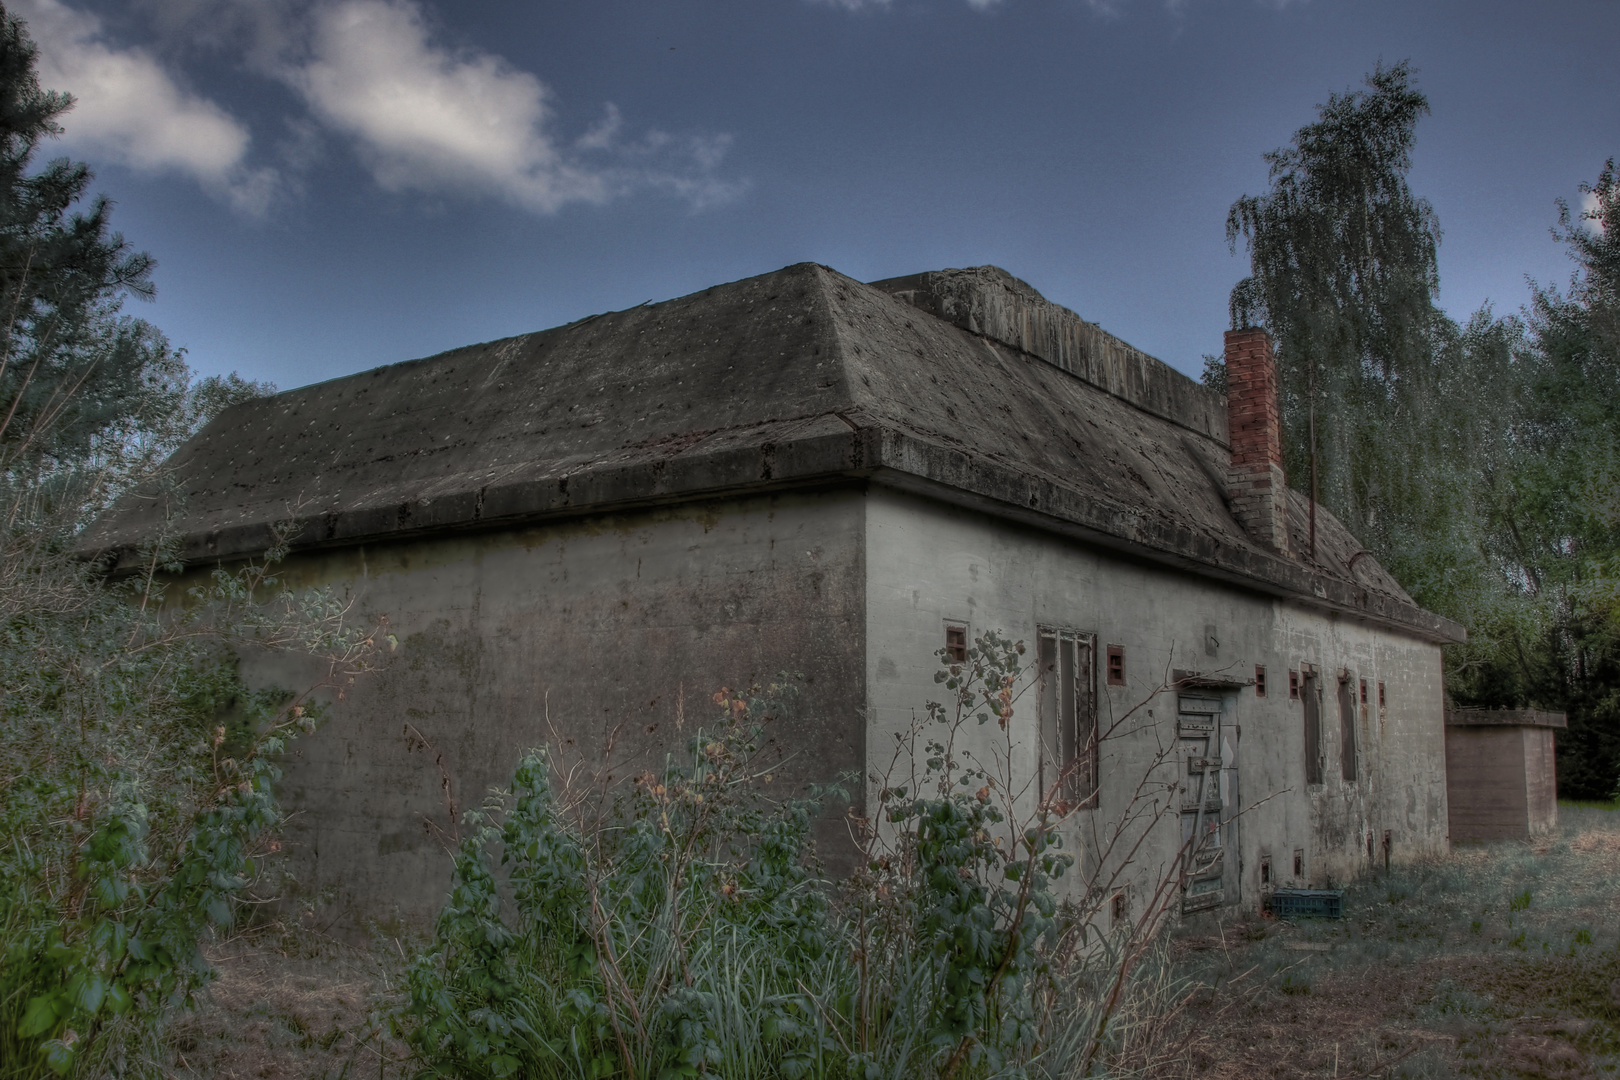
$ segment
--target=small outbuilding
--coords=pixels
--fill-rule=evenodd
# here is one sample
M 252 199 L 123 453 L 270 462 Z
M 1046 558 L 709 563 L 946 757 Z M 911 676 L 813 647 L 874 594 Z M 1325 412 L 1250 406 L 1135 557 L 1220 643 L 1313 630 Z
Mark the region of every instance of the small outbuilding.
M 1567 728 L 1567 714 L 1530 709 L 1455 709 L 1447 709 L 1445 746 L 1450 832 L 1452 841 L 1524 838 L 1556 832 L 1557 818 L 1554 730 Z

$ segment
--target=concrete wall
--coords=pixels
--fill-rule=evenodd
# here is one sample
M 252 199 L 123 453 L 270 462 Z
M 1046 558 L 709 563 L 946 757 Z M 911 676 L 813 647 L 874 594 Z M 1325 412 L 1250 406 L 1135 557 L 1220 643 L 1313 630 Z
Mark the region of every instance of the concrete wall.
M 1553 732 L 1550 728 L 1509 725 L 1453 725 L 1446 728 L 1447 769 L 1451 836 L 1456 840 L 1522 839 L 1557 830 L 1556 786 L 1553 751 Z
M 657 764 L 714 715 L 711 694 L 795 671 L 806 677 L 797 712 L 773 732 L 779 747 L 798 751 L 776 779 L 785 795 L 860 768 L 864 752 L 861 712 L 864 688 L 863 503 L 857 490 L 697 504 L 544 526 L 308 553 L 292 558 L 282 578 L 295 585 L 331 584 L 355 597 L 360 612 L 387 615 L 401 645 L 381 670 L 360 680 L 317 734 L 298 741 L 286 775 L 289 863 L 303 893 L 324 898 L 323 919 L 388 918 L 424 925 L 442 904 L 457 816 L 507 780 L 521 751 L 563 735 L 589 759 L 601 760 L 608 732 L 620 726 L 619 775 Z M 255 657 L 244 665 L 250 681 L 295 687 L 310 674 L 281 658 Z M 828 843 L 848 833 L 833 820 Z
M 1273 885 L 1320 885 L 1354 876 L 1382 857 L 1383 832 L 1388 829 L 1396 861 L 1447 850 L 1441 651 L 1433 645 L 1151 565 L 1129 562 L 1105 551 L 908 495 L 875 488 L 867 500 L 866 663 L 875 766 L 887 761 L 894 737 L 944 693 L 932 678 L 947 621 L 964 621 L 973 635 L 991 629 L 1029 643 L 1031 663 L 1037 625 L 1068 627 L 1097 633 L 1099 665 L 1109 643 L 1126 647 L 1127 686 L 1110 688 L 1099 670 L 1099 722 L 1104 729 L 1144 701 L 1135 719 L 1102 745 L 1100 806 L 1077 814 L 1070 825 L 1070 850 L 1094 851 L 1114 830 L 1162 740 L 1174 741 L 1177 698 L 1168 692 L 1147 700 L 1175 668 L 1218 671 L 1247 684 L 1260 664 L 1268 669 L 1268 697 L 1258 698 L 1252 685 L 1223 692 L 1224 718 L 1233 743 L 1222 754 L 1238 764 L 1225 799 L 1229 807 L 1250 808 L 1233 826 L 1239 865 L 1226 902 L 1258 906 L 1260 856 L 1270 857 Z M 1323 674 L 1322 726 L 1325 784 L 1305 785 L 1302 705 L 1288 697 L 1288 671 L 1313 662 Z M 1343 780 L 1336 674 L 1342 669 L 1369 681 L 1369 706 L 1354 702 L 1359 758 L 1356 781 Z M 1027 778 L 1035 768 L 1033 694 L 1015 716 L 1011 748 L 997 749 L 998 734 L 981 729 L 976 752 L 1006 755 L 1014 772 Z M 1134 895 L 1140 899 L 1172 861 L 1181 838 L 1172 816 L 1136 857 Z M 1178 765 L 1148 777 L 1160 785 L 1178 782 Z M 1302 875 L 1293 880 L 1293 850 L 1302 852 Z M 1387 709 L 1377 708 L 1377 682 L 1385 682 Z
M 585 757 L 600 760 L 609 731 L 619 728 L 618 776 L 655 764 L 709 716 L 710 694 L 796 670 L 806 677 L 799 710 L 775 731 L 776 751 L 794 756 L 777 774 L 784 794 L 864 768 L 868 804 L 903 732 L 944 690 L 932 680 L 947 621 L 1025 640 L 1031 669 L 1038 624 L 1095 633 L 1100 727 L 1132 718 L 1102 744 L 1100 802 L 1067 825 L 1069 848 L 1092 862 L 1145 776 L 1165 796 L 1186 769 L 1178 759 L 1146 775 L 1156 746 L 1175 743 L 1176 695 L 1154 692 L 1175 668 L 1222 672 L 1245 685 L 1265 665 L 1271 692 L 1261 700 L 1250 685 L 1215 693 L 1222 699 L 1224 800 L 1229 810 L 1254 807 L 1228 826 L 1228 903 L 1258 904 L 1260 857 L 1269 856 L 1274 886 L 1344 880 L 1381 857 L 1385 829 L 1397 860 L 1446 848 L 1446 810 L 1439 648 L 888 488 L 850 488 L 677 506 L 540 526 L 305 553 L 291 559 L 282 578 L 295 585 L 330 584 L 354 597 L 361 614 L 386 614 L 402 645 L 381 670 L 356 684 L 319 733 L 296 744 L 284 787 L 291 811 L 288 863 L 302 892 L 326 903 L 324 918 L 395 917 L 422 925 L 440 906 L 459 815 L 505 781 L 522 750 L 563 736 Z M 1324 784 L 1306 789 L 1301 703 L 1288 700 L 1288 672 L 1306 661 L 1322 671 Z M 1037 761 L 1032 694 L 1004 739 L 993 723 L 967 747 L 1029 778 Z M 1372 701 L 1352 717 L 1360 753 L 1355 781 L 1343 780 L 1335 674 L 1368 679 Z M 1172 813 L 1132 862 L 1136 898 L 1145 897 L 1180 845 L 1178 816 Z M 256 683 L 300 686 L 311 674 L 280 657 L 247 658 L 244 673 Z M 834 871 L 850 855 L 843 822 L 828 820 L 821 839 Z M 1109 688 L 1100 667 L 1110 643 L 1126 648 L 1127 685 Z M 1388 709 L 1377 709 L 1377 682 L 1385 682 Z M 1302 874 L 1293 882 L 1293 850 L 1302 852 Z

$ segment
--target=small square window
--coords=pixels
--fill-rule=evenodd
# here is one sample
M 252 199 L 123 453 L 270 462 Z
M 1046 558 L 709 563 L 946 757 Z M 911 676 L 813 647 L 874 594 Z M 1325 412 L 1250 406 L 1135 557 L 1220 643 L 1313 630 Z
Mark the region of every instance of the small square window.
M 1107 651 L 1107 684 L 1113 686 L 1125 686 L 1125 652 L 1123 646 L 1115 645 L 1109 645 Z
M 1262 698 L 1266 697 L 1267 686 L 1266 681 L 1266 671 L 1265 667 L 1257 665 L 1254 670 L 1254 681 L 1256 696 Z
M 945 629 L 945 649 L 947 661 L 954 663 L 964 663 L 967 658 L 967 631 L 965 626 L 959 625 L 947 625 Z
M 1300 697 L 1300 683 L 1298 670 L 1289 670 L 1289 699 L 1297 701 Z
M 1125 891 L 1121 890 L 1113 895 L 1111 899 L 1111 921 L 1114 926 L 1121 926 L 1126 920 L 1129 913 L 1128 897 Z
M 1364 705 L 1368 703 L 1368 686 L 1366 678 L 1362 678 L 1359 682 L 1359 697 L 1360 703 Z
M 1260 862 L 1260 885 L 1265 886 L 1270 885 L 1272 881 L 1271 872 L 1271 859 L 1269 855 L 1262 855 Z
M 1385 685 L 1382 681 L 1377 684 L 1378 694 L 1378 706 L 1381 710 L 1387 708 Z
M 1293 856 L 1293 877 L 1301 880 L 1304 876 L 1304 853 L 1303 849 L 1294 849 Z

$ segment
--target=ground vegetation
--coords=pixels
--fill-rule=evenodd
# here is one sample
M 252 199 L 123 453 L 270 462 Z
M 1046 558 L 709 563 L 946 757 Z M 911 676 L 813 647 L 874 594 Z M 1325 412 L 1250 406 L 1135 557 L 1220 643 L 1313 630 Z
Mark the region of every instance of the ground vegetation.
M 351 624 L 346 603 L 327 593 L 294 594 L 279 587 L 270 569 L 278 553 L 182 587 L 170 583 L 180 569 L 163 539 L 141 553 L 140 570 L 116 576 L 74 550 L 81 526 L 117 498 L 170 498 L 161 462 L 177 444 L 229 402 L 264 390 L 235 378 L 198 380 L 158 331 L 123 311 L 126 300 L 151 295 L 152 260 L 110 231 L 108 202 L 85 197 L 92 177 L 82 163 L 37 160 L 71 100 L 36 83 L 34 47 L 18 19 L 0 11 L 0 1077 L 16 1078 L 126 1071 L 175 1006 L 188 1004 L 212 972 L 200 949 L 211 934 L 232 924 L 255 876 L 255 858 L 274 843 L 276 754 L 319 715 L 321 689 L 340 692 L 379 645 L 375 632 Z M 235 657 L 241 648 L 297 649 L 326 658 L 325 678 L 296 694 L 248 687 L 238 678 Z
M 836 789 L 780 800 L 770 788 L 775 766 L 760 754 L 763 730 L 782 715 L 792 682 L 750 693 L 718 692 L 711 721 L 693 735 L 685 755 L 639 771 L 607 754 L 596 764 L 566 757 L 564 740 L 521 760 L 509 788 L 472 816 L 456 856 L 450 897 L 430 943 L 409 970 L 409 999 L 396 1021 L 419 1065 L 432 1075 L 661 1078 L 708 1075 L 736 1077 L 1087 1077 L 1111 1062 L 1155 1060 L 1166 1048 L 1158 1038 L 1177 1011 L 1157 1012 L 1150 955 L 1199 850 L 1179 851 L 1132 910 L 1110 904 L 1145 837 L 1162 824 L 1176 777 L 1168 745 L 1120 820 L 1080 885 L 1059 891 L 1058 879 L 1078 872 L 1058 828 L 1075 810 L 1059 777 L 1042 790 L 1015 770 L 1015 709 L 1033 682 L 1022 644 L 988 633 L 939 673 L 946 696 L 897 741 L 894 767 L 881 777 L 873 819 L 848 819 L 861 858 L 856 873 L 838 882 L 823 879 L 810 847 L 813 823 L 842 796 Z M 1103 738 L 1141 737 L 1140 710 L 1129 710 Z

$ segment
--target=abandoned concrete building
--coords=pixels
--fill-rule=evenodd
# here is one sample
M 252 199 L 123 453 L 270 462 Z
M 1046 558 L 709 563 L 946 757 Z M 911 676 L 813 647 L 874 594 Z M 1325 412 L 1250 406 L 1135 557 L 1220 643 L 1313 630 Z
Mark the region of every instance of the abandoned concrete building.
M 1383 857 L 1443 852 L 1448 842 L 1441 646 L 1462 628 L 1419 608 L 1331 516 L 1288 488 L 1282 475 L 1272 346 L 1260 330 L 1226 334 L 1230 401 L 1086 322 L 996 267 L 950 270 L 868 284 L 804 263 L 688 296 L 296 389 L 231 408 L 172 459 L 184 503 L 131 499 L 93 528 L 85 543 L 127 561 L 170 513 L 187 563 L 200 567 L 261 553 L 277 521 L 295 523 L 284 579 L 346 590 L 361 611 L 387 615 L 400 648 L 355 687 L 287 764 L 288 844 L 301 885 L 356 913 L 424 921 L 443 903 L 454 814 L 506 779 L 520 752 L 564 734 L 592 751 L 620 724 L 650 747 L 675 745 L 716 689 L 802 672 L 797 710 L 777 728 L 787 786 L 861 774 L 855 813 L 869 804 L 894 738 L 936 696 L 937 653 L 990 630 L 1030 643 L 1044 704 L 1015 718 L 1028 768 L 1054 758 L 1076 778 L 1075 843 L 1121 812 L 1161 740 L 1171 740 L 1182 801 L 1130 870 L 1145 884 L 1169 862 L 1201 813 L 1223 855 L 1184 882 L 1182 909 L 1255 908 L 1268 888 L 1348 879 Z M 1151 694 L 1155 720 L 1128 737 L 1098 741 L 1109 720 Z M 249 677 L 294 686 L 301 674 L 276 658 L 246 657 Z M 823 840 L 835 864 L 842 821 L 830 821 Z

